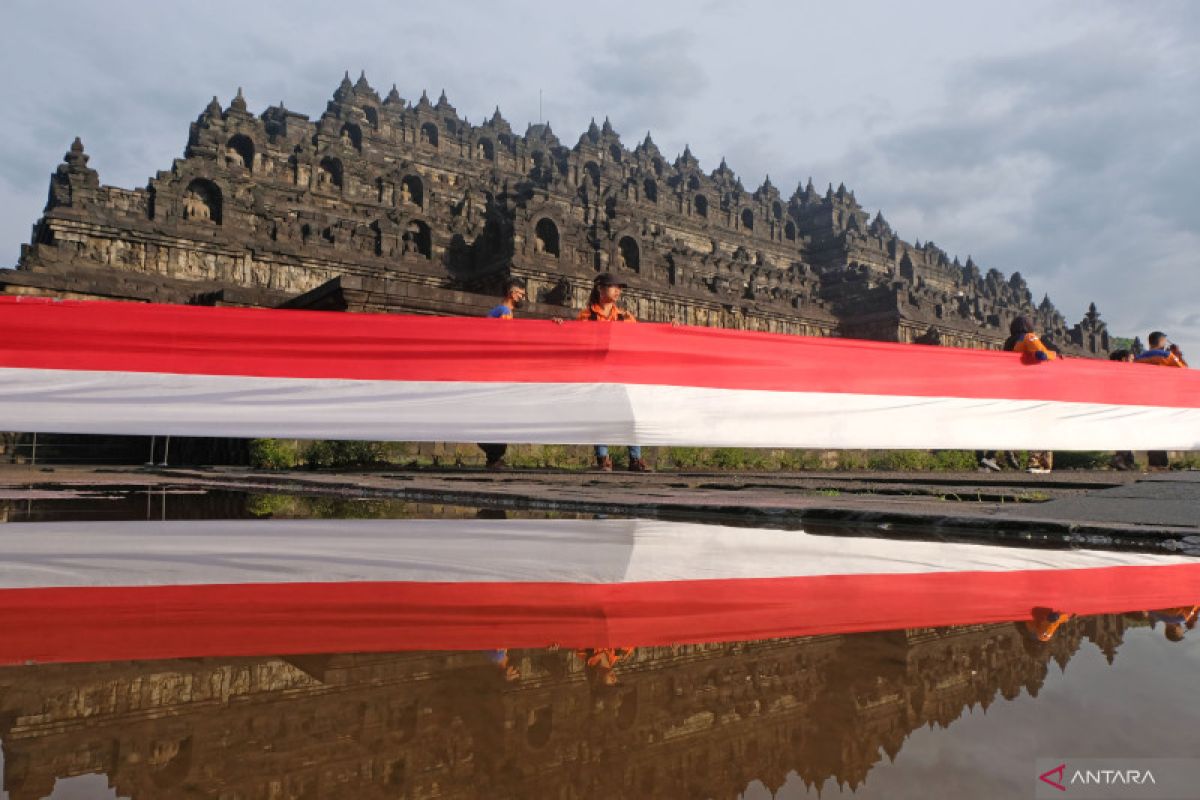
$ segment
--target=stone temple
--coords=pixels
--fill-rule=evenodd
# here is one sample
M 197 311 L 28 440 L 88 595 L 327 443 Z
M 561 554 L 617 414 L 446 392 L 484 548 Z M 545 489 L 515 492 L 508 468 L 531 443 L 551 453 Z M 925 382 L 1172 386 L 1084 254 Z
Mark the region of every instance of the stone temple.
M 590 126 L 572 147 L 561 142 L 547 122 L 517 135 L 498 111 L 478 126 L 465 121 L 445 97 L 406 102 L 394 88 L 382 99 L 362 76 L 355 84 L 345 77 L 316 121 L 279 105 L 251 114 L 240 90 L 226 109 L 215 98 L 191 125 L 184 156 L 134 191 L 103 185 L 77 138 L 52 176 L 47 205 L 15 269 L 0 270 L 0 292 L 73 298 L 431 314 L 479 314 L 494 303 L 507 276 L 526 277 L 533 302 L 524 315 L 548 318 L 582 306 L 597 272 L 613 271 L 628 283 L 627 302 L 639 319 L 775 332 L 986 348 L 999 348 L 1015 315 L 1026 314 L 1068 354 L 1102 356 L 1110 349 L 1107 329 L 1093 305 L 1079 323 L 1071 326 L 1047 298 L 1037 305 L 1023 278 L 953 259 L 931 242 L 903 242 L 879 213 L 871 217 L 844 186 L 817 191 L 810 180 L 786 196 L 768 179 L 750 192 L 724 162 L 707 174 L 689 150 L 668 161 L 648 135 L 630 149 L 608 122 Z

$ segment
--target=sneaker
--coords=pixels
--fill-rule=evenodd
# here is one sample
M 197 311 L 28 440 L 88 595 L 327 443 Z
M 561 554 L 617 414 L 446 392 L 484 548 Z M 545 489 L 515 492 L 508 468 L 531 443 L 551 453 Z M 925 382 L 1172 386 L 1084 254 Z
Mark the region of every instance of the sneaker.
M 613 462 L 610 456 L 596 456 L 596 469 L 600 471 L 609 472 L 613 471 Z
M 981 466 L 990 471 L 999 472 L 1001 468 L 997 461 L 993 458 L 984 458 L 979 461 Z
M 1035 474 L 1047 474 L 1051 473 L 1051 469 L 1042 467 L 1029 467 L 1027 470 L 1028 473 Z
M 653 471 L 645 462 L 641 457 L 636 459 L 630 459 L 628 466 L 628 471 L 633 472 L 651 472 Z

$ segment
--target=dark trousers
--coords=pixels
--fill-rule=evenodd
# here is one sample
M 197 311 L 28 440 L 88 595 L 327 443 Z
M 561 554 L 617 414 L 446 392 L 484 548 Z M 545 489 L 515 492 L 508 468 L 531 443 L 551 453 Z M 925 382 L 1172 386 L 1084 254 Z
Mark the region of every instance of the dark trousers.
M 486 461 L 490 464 L 500 460 L 505 456 L 507 449 L 507 444 L 501 443 L 480 443 L 478 446 L 485 452 Z

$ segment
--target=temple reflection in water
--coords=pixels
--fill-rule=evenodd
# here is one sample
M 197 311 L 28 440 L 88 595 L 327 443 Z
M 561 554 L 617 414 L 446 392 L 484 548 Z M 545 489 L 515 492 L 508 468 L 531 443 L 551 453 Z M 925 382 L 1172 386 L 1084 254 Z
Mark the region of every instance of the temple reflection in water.
M 1052 661 L 1064 668 L 1087 639 L 1112 661 L 1128 627 L 1147 624 L 1127 616 L 1106 615 L 1066 620 L 1044 644 L 1017 623 L 624 650 L 526 650 L 181 660 L 14 667 L 0 670 L 0 736 L 4 749 L 4 784 L 12 800 L 46 797 L 60 778 L 101 772 L 119 796 L 138 798 L 215 797 L 736 797 L 754 780 L 775 792 L 793 772 L 809 787 L 831 780 L 856 788 L 884 758 L 895 759 L 909 734 L 925 725 L 947 726 L 969 709 L 1040 692 Z

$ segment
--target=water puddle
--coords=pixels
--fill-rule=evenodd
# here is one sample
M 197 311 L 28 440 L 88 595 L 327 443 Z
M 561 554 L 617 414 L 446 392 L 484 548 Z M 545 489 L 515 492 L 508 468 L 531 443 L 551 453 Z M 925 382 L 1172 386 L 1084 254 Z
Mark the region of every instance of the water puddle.
M 109 521 L 212 519 L 337 519 L 519 518 L 526 519 L 589 518 L 594 514 L 503 508 L 484 508 L 383 498 L 278 493 L 202 488 L 187 485 L 173 486 L 80 486 L 0 490 L 0 522 Z
M 45 665 L 0 669 L 0 726 L 5 791 L 12 797 L 468 797 L 815 797 L 852 789 L 855 797 L 1033 797 L 1036 758 L 1088 754 L 1136 757 L 1190 756 L 1195 723 L 1194 676 L 1200 664 L 1199 636 L 1167 641 L 1162 620 L 1133 613 L 1070 618 L 1043 642 L 1023 623 L 988 624 L 691 645 L 302 655 Z M 98 794 L 68 794 L 83 784 Z
M 9 518 L 0 535 L 0 798 L 339 797 L 780 797 L 1033 797 L 1041 758 L 1191 758 L 1200 709 L 1194 686 L 1200 663 L 1200 559 L 1113 550 L 1035 549 L 913 538 L 893 539 L 649 520 L 505 512 L 384 500 L 127 487 L 73 488 L 71 496 L 0 498 Z

